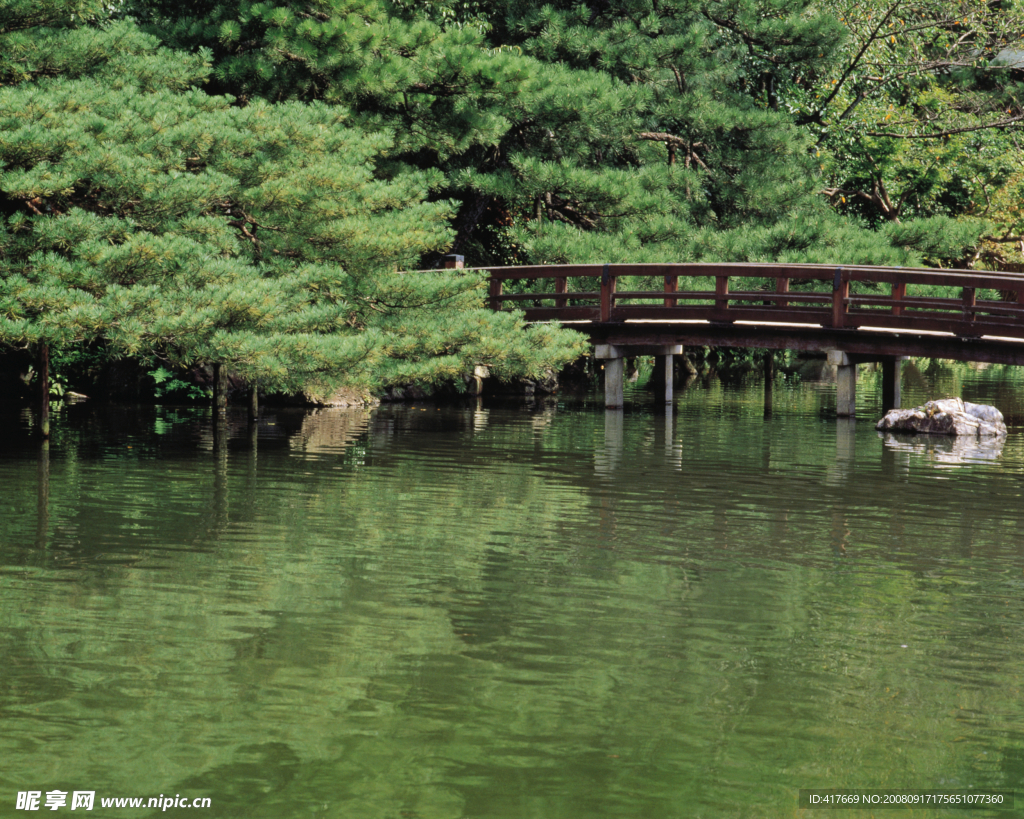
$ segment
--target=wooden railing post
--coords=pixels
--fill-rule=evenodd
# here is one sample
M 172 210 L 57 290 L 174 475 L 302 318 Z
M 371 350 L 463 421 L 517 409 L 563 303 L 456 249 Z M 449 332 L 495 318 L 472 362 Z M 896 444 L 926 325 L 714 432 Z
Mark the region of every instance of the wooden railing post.
M 893 301 L 892 310 L 892 314 L 898 316 L 902 316 L 905 308 L 901 302 L 906 297 L 907 285 L 905 282 L 892 283 L 891 292 L 891 296 Z
M 566 293 L 567 287 L 567 277 L 560 277 L 555 279 L 555 294 L 562 294 Z M 565 308 L 567 305 L 567 300 L 564 296 L 556 297 L 555 302 L 556 308 Z
M 664 277 L 664 293 L 669 294 L 678 292 L 678 276 L 674 274 L 666 274 Z M 676 307 L 679 299 L 667 296 L 664 300 L 664 306 L 669 307 Z
M 729 275 L 716 275 L 715 306 L 713 316 L 715 321 L 729 321 L 727 314 L 728 309 Z
M 962 304 L 963 320 L 970 322 L 975 321 L 975 314 L 974 309 L 976 305 L 976 288 L 968 287 L 964 287 L 962 293 Z
M 601 284 L 600 321 L 605 322 L 610 320 L 613 307 L 616 278 L 611 272 L 609 263 L 605 263 L 602 271 Z
M 788 277 L 777 279 L 776 292 L 778 294 L 787 294 L 789 291 L 790 279 Z M 789 301 L 784 299 L 776 300 L 776 305 L 781 308 L 787 308 L 789 305 Z
M 499 311 L 501 308 L 502 280 L 494 277 L 489 280 L 489 307 L 494 311 Z
M 845 276 L 842 269 L 843 268 L 839 267 L 835 269 L 833 284 L 832 315 L 832 324 L 833 328 L 843 328 L 850 288 L 850 284 L 846 274 Z

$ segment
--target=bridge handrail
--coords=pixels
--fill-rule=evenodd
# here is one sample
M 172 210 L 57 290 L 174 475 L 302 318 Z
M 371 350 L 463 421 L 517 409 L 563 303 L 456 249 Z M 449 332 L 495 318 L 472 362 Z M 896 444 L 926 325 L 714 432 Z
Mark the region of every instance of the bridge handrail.
M 716 323 L 749 322 L 787 322 L 812 324 L 839 329 L 854 329 L 862 326 L 950 333 L 962 337 L 993 335 L 1024 339 L 1024 273 L 851 265 L 751 263 L 680 263 L 676 264 L 579 264 L 480 268 L 489 275 L 489 305 L 497 311 L 506 303 L 534 303 L 525 309 L 527 320 L 618 322 L 632 320 L 702 320 Z M 554 279 L 554 292 L 503 294 L 505 281 Z M 663 278 L 663 289 L 617 291 L 618 280 L 625 277 Z M 776 279 L 773 290 L 730 290 L 730 279 Z M 961 289 L 957 296 L 909 295 L 910 286 L 926 285 Z M 715 290 L 678 290 L 679 278 L 709 277 L 715 281 Z M 568 291 L 569 279 L 598 278 L 600 290 Z M 790 290 L 792 282 L 830 281 L 828 290 Z M 852 292 L 851 284 L 890 285 L 890 292 Z M 977 290 L 999 290 L 1000 299 L 979 299 Z M 554 307 L 542 307 L 541 303 L 554 301 Z M 636 304 L 652 300 L 661 304 Z
M 627 263 L 606 265 L 600 264 L 541 265 L 477 268 L 495 279 L 506 280 L 575 278 L 600 278 L 606 266 L 613 277 L 648 277 L 666 275 L 701 277 L 726 275 L 730 277 L 751 278 L 781 278 L 795 280 L 832 280 L 838 268 L 849 275 L 851 281 L 886 283 L 931 284 L 943 286 L 972 286 L 978 288 L 1003 289 L 1004 283 L 1018 281 L 1024 284 L 1024 273 L 997 271 L 986 271 L 834 264 L 718 263 L 676 263 L 670 264 Z

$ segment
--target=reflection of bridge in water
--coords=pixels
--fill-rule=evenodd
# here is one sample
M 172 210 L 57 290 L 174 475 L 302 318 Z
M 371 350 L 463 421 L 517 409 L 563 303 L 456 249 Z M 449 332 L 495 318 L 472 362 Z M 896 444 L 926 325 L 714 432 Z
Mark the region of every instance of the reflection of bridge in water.
M 684 345 L 778 349 L 827 353 L 829 362 L 838 366 L 837 414 L 854 416 L 857 364 L 864 362 L 882 362 L 884 409 L 900 406 L 900 361 L 909 356 L 1024 365 L 1024 274 L 862 266 L 749 264 L 606 264 L 490 268 L 489 306 L 496 311 L 515 305 L 524 309 L 528 322 L 559 321 L 590 336 L 597 358 L 604 360 L 606 406 L 614 408 L 623 405 L 623 359 L 645 354 L 665 357 L 665 399 L 672 401 L 673 355 L 681 354 Z M 696 278 L 710 282 L 706 290 L 680 290 L 680 278 L 689 287 Z M 651 289 L 651 279 L 659 282 L 660 289 Z

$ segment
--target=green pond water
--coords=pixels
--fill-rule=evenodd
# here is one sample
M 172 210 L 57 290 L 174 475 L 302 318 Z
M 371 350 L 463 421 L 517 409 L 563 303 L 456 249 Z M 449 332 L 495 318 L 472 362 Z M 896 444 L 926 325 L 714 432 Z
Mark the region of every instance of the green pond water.
M 798 809 L 799 789 L 1014 791 L 1024 784 L 1024 383 L 1012 369 L 918 364 L 905 369 L 904 405 L 953 394 L 1001 407 L 1012 429 L 1003 447 L 971 448 L 938 439 L 883 439 L 872 427 L 879 414 L 878 374 L 862 370 L 856 423 L 834 418 L 834 387 L 810 372 L 777 380 L 768 417 L 759 380 L 697 381 L 677 396 L 676 412 L 667 416 L 639 392 L 624 412 L 607 412 L 592 400 L 386 407 L 371 411 L 265 411 L 255 436 L 235 417 L 228 438 L 213 439 L 206 410 L 75 405 L 60 412 L 48 450 L 31 439 L 31 416 L 8 406 L 0 414 L 0 816 L 38 815 L 15 809 L 19 792 L 95 791 L 94 815 L 156 816 L 159 809 L 102 808 L 100 798 L 205 797 L 210 808 L 166 813 L 217 817 L 492 818 L 828 816 Z M 922 808 L 894 816 L 1022 815 L 1024 793 L 1013 810 L 968 812 Z M 854 809 L 839 817 L 890 815 Z

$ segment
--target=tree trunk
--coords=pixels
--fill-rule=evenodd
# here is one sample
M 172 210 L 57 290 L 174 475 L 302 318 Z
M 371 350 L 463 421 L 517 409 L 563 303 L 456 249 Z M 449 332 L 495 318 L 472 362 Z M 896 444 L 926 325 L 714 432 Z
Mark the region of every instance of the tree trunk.
M 213 408 L 215 416 L 219 416 L 223 417 L 226 413 L 227 405 L 227 374 L 221 364 L 213 364 Z
M 44 341 L 38 345 L 36 360 L 36 364 L 39 380 L 38 387 L 37 404 L 39 412 L 39 428 L 42 439 L 48 439 L 50 435 L 50 362 L 49 347 Z

